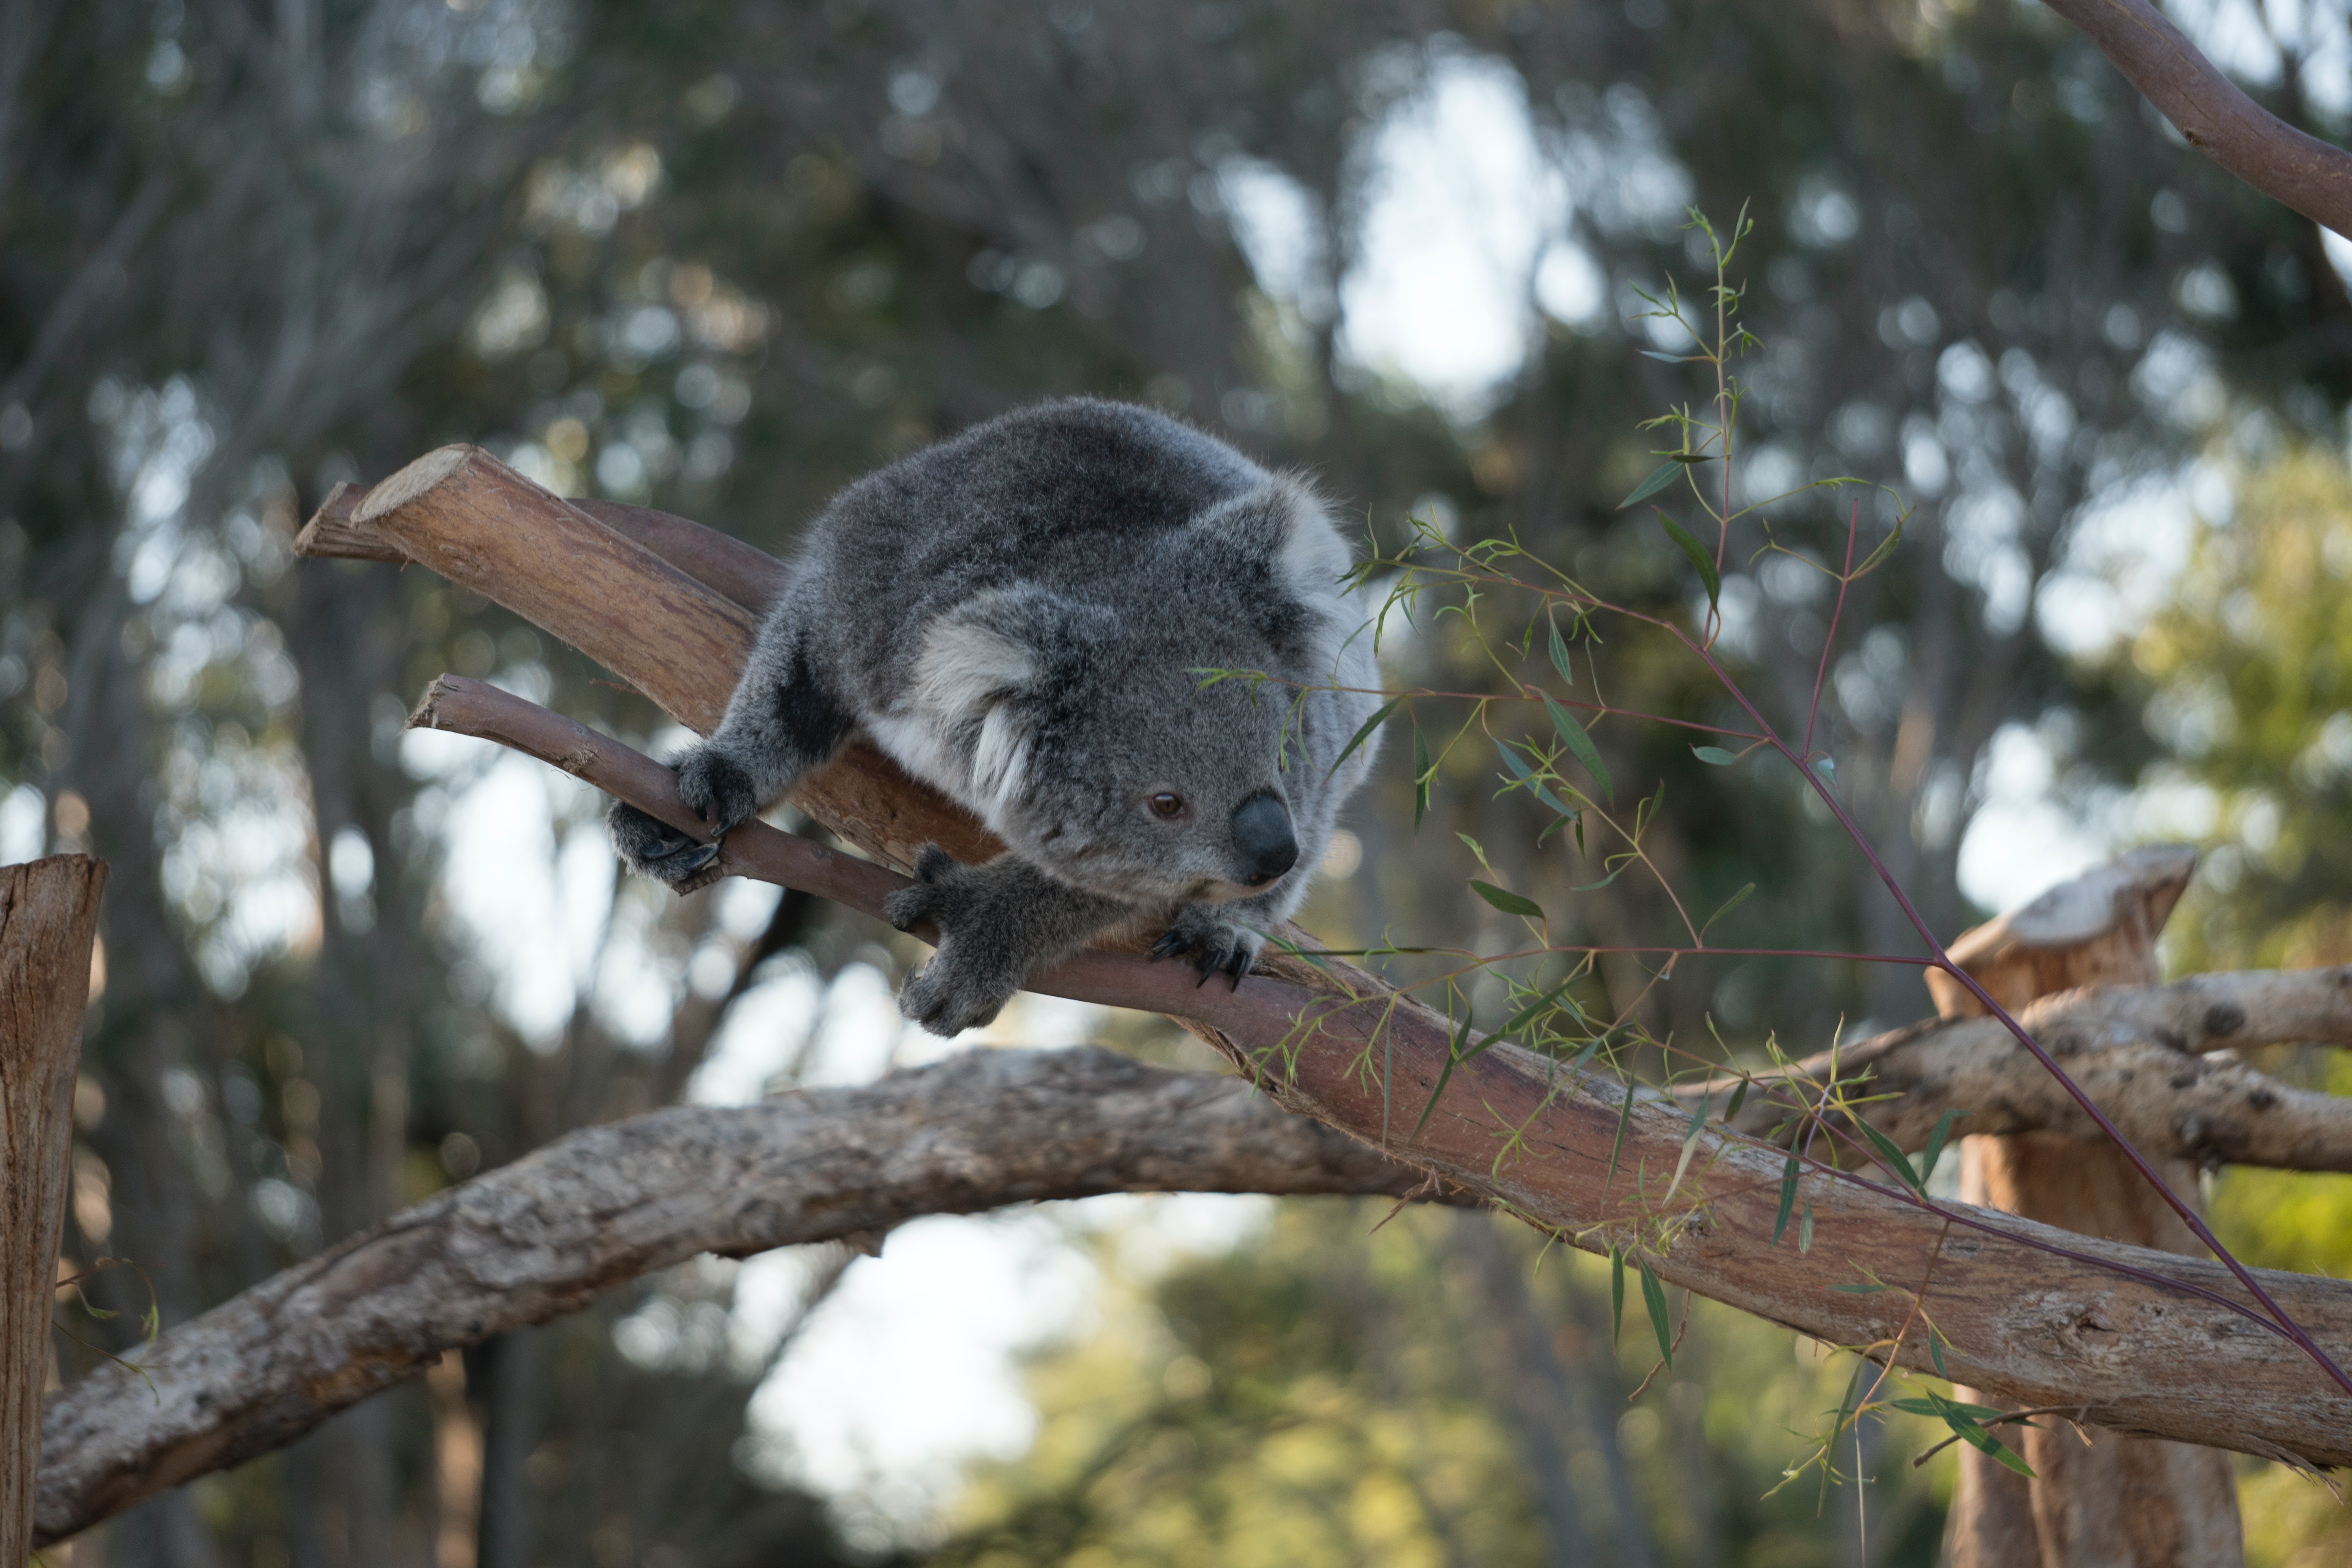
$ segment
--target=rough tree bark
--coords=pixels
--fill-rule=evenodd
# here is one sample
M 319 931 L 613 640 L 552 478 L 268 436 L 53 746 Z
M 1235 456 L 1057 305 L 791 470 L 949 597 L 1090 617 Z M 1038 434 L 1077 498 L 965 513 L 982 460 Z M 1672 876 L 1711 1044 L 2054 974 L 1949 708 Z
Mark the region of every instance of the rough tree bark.
M 1356 1140 L 1284 1111 L 1236 1079 L 1160 1071 L 1098 1048 L 1056 1052 L 976 1051 L 859 1088 L 807 1090 L 742 1108 L 676 1108 L 583 1130 L 409 1208 L 163 1336 L 138 1374 L 109 1365 L 58 1393 L 46 1415 L 37 1530 L 41 1544 L 68 1537 L 153 1493 L 278 1447 L 334 1413 L 435 1364 L 446 1351 L 574 1310 L 614 1286 L 705 1251 L 740 1257 L 787 1245 L 848 1238 L 871 1250 L 892 1227 L 916 1216 L 1112 1192 L 1181 1191 L 1401 1194 L 1424 1187 L 1423 1173 L 1385 1159 Z
M 2095 1563 L 2126 1568 L 2236 1568 L 2242 1561 L 2242 1541 L 2230 1463 L 2218 1449 L 2073 1430 L 2053 1420 L 2019 1434 L 2015 1442 L 2037 1474 L 2030 1482 L 1972 1447 L 1963 1451 L 1951 1525 L 1954 1568 L 2007 1568 L 2037 1562 L 2047 1568 Z M 2153 983 L 2158 976 L 2154 941 L 2195 868 L 2191 851 L 2158 847 L 2130 853 L 1963 935 L 1948 952 L 2003 1007 L 2021 1012 L 2039 996 L 2081 985 Z M 2111 1144 L 2048 1130 L 1968 1137 L 1962 1142 L 1962 1197 L 2088 1235 L 2194 1256 L 2204 1251 L 2190 1232 Z M 1981 1005 L 1946 973 L 1927 976 L 1940 1014 L 1948 1018 L 1983 1015 Z M 2145 1149 L 2178 1194 L 2195 1202 L 2198 1166 L 2189 1158 Z
M 0 1564 L 22 1564 L 31 1545 L 45 1376 L 71 1143 L 70 1111 L 105 865 L 84 856 L 68 855 L 0 868 Z

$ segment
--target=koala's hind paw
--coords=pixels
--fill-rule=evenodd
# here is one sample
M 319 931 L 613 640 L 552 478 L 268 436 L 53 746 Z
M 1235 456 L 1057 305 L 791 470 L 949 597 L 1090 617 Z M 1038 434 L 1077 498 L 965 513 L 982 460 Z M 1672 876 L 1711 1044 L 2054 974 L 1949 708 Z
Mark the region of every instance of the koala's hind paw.
M 606 823 L 616 849 L 630 868 L 683 892 L 700 885 L 698 877 L 716 860 L 720 851 L 718 842 L 702 843 L 625 802 L 614 801 L 608 812 Z
M 1261 933 L 1214 915 L 1202 905 L 1188 906 L 1150 950 L 1149 957 L 1156 960 L 1191 953 L 1202 984 L 1215 973 L 1225 972 L 1236 990 L 1241 977 L 1249 972 L 1266 938 Z
M 893 925 L 903 931 L 928 922 L 939 934 L 939 946 L 930 963 L 906 977 L 898 998 L 902 1014 L 935 1035 L 949 1037 L 992 1021 L 1019 988 L 1024 973 L 1008 954 L 992 952 L 985 902 L 986 891 L 977 869 L 961 866 L 934 845 L 919 856 L 912 884 L 888 896 L 884 911 Z

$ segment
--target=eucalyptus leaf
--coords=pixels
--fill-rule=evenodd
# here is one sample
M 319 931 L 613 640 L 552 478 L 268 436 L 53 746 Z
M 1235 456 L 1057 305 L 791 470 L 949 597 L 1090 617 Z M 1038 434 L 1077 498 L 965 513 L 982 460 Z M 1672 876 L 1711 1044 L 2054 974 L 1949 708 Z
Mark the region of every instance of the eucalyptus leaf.
M 1623 1252 L 1621 1246 L 1612 1244 L 1610 1250 L 1610 1260 L 1612 1272 L 1612 1345 L 1622 1337 L 1622 1324 L 1625 1289 L 1625 1276 Z
M 1643 1302 L 1657 1339 L 1664 1363 L 1672 1370 L 1673 1337 L 1666 1300 L 1663 1287 L 1645 1258 L 1636 1258 Z
M 1356 731 L 1333 763 L 1328 773 L 1333 773 L 1393 712 L 1406 700 L 1400 696 L 1382 705 Z
M 1785 1231 L 1795 1203 L 1801 1163 L 1797 1155 L 1791 1153 L 1787 1160 L 1780 1185 L 1778 1215 L 1772 1237 L 1772 1244 L 1776 1246 Z
M 1473 878 L 1469 884 L 1487 903 L 1506 913 L 1538 919 L 1545 918 L 1541 907 L 1525 897 Z
M 1620 504 L 1618 510 L 1624 510 L 1655 494 L 1673 483 L 1685 472 L 1684 466 L 1669 460 L 1663 464 L 1641 482 Z
M 1424 738 L 1416 727 L 1413 737 L 1414 801 L 1414 829 L 1417 834 L 1429 805 L 1431 766 Z
M 1613 805 L 1613 784 L 1594 743 L 1581 723 L 1546 692 L 1543 698 L 1555 729 L 1574 756 L 1601 785 L 1605 796 Z
M 1674 521 L 1660 513 L 1659 523 L 1671 540 L 1678 545 L 1698 572 L 1707 593 L 1710 608 L 1718 604 L 1720 592 L 1720 575 L 1713 556 L 1694 536 Z
M 1691 752 L 1697 760 L 1714 766 L 1732 766 L 1739 760 L 1738 755 L 1723 748 L 1711 746 L 1691 746 Z

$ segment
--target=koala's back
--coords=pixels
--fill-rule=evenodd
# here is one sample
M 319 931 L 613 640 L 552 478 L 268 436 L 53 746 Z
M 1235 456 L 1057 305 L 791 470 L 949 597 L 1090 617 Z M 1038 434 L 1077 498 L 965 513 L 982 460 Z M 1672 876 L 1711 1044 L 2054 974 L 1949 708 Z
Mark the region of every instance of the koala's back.
M 851 693 L 875 697 L 874 681 L 912 657 L 923 628 L 936 613 L 982 592 L 1020 581 L 1100 588 L 1142 569 L 1166 538 L 1219 501 L 1270 484 L 1271 475 L 1223 443 L 1149 409 L 1087 398 L 1031 406 L 979 426 L 864 478 L 844 490 L 813 526 L 793 575 L 801 614 L 818 619 Z

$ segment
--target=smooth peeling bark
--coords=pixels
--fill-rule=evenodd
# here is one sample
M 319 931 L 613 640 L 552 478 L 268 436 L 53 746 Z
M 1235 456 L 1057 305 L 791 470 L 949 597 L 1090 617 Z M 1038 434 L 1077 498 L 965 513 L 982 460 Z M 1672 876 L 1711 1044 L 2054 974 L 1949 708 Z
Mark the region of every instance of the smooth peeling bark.
M 42 1403 L 72 1134 L 70 1114 L 106 865 L 84 856 L 67 855 L 0 868 L 0 1563 L 24 1563 L 33 1534 L 37 1460 L 40 1459 Z
M 2149 0 L 2049 0 L 2050 7 L 2075 26 L 2179 131 L 2187 142 L 2248 184 L 2346 237 L 2352 237 L 2352 153 L 2291 126 L 2266 111 L 2199 51 Z

